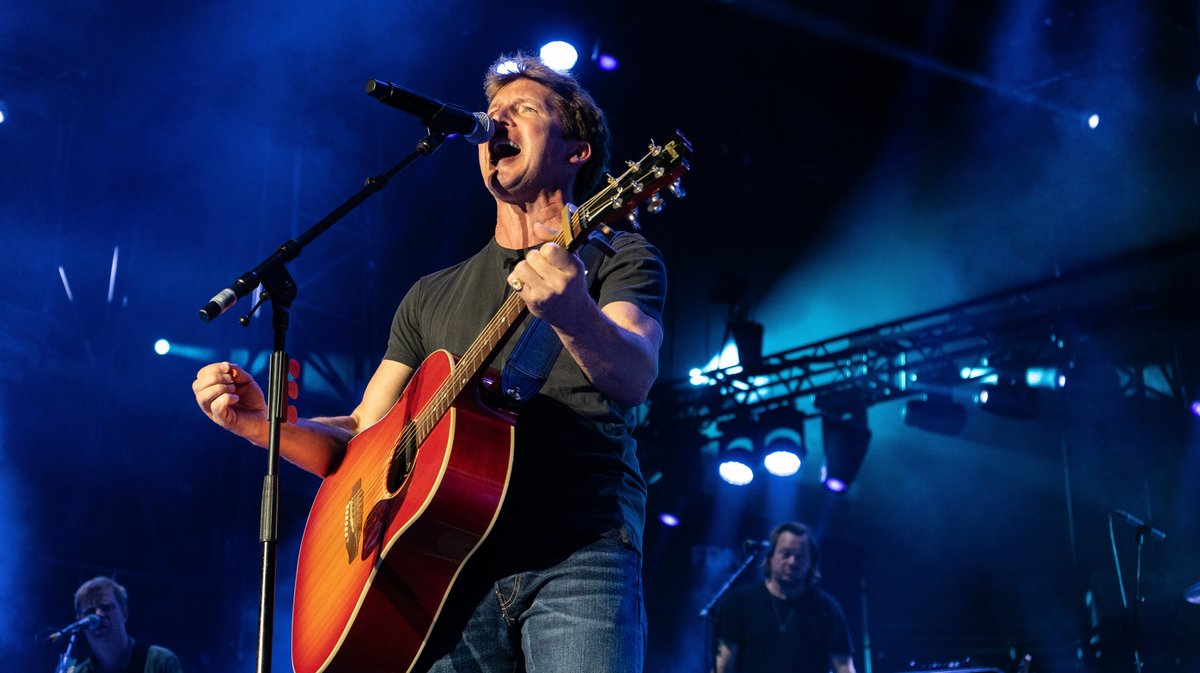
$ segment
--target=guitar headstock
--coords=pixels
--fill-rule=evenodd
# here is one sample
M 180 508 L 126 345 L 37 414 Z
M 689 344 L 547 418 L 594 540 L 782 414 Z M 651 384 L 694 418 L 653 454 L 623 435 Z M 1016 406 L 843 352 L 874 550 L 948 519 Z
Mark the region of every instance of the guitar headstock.
M 607 184 L 603 189 L 575 209 L 564 212 L 563 243 L 573 250 L 594 228 L 611 235 L 609 224 L 623 217 L 632 229 L 640 229 L 637 218 L 639 206 L 646 201 L 646 211 L 655 215 L 661 211 L 665 202 L 660 192 L 664 189 L 677 198 L 683 198 L 686 193 L 681 184 L 681 176 L 690 170 L 687 159 L 693 149 L 681 132 L 675 131 L 666 142 L 659 144 L 651 141 L 647 152 L 639 161 L 626 161 L 626 170 L 617 177 L 607 175 Z

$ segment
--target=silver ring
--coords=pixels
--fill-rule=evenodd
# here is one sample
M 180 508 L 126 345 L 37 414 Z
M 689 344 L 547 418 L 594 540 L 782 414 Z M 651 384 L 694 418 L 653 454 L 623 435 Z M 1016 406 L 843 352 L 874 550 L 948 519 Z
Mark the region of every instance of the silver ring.
M 521 292 L 523 288 L 523 284 L 521 280 L 515 278 L 510 281 L 510 285 L 515 292 Z

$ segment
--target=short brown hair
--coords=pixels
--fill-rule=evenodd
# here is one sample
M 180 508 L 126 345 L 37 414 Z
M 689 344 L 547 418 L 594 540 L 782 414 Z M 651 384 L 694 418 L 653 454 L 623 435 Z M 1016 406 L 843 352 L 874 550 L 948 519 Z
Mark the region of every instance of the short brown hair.
M 538 58 L 524 53 L 500 56 L 489 68 L 484 78 L 484 90 L 489 104 L 502 87 L 520 78 L 529 79 L 546 87 L 554 93 L 556 111 L 563 123 L 564 138 L 588 142 L 591 148 L 591 159 L 580 168 L 573 185 L 574 198 L 579 199 L 589 194 L 596 185 L 609 160 L 609 131 L 605 115 L 588 92 L 581 87 L 571 74 L 552 70 Z
M 128 609 L 128 592 L 123 586 L 110 577 L 104 576 L 97 576 L 83 583 L 76 591 L 74 597 L 74 604 L 77 615 L 80 615 L 80 609 L 84 600 L 100 592 L 105 588 L 111 588 L 122 612 Z

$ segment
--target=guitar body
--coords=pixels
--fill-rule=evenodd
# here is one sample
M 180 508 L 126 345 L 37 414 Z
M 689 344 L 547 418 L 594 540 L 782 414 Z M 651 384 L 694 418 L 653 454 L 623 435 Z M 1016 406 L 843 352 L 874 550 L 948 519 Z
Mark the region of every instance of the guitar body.
M 455 359 L 449 352 L 439 350 L 428 357 L 415 372 L 402 397 L 384 417 L 351 440 L 343 463 L 322 482 L 309 516 L 299 552 L 292 630 L 292 656 L 295 673 L 408 673 L 416 661 L 463 566 L 490 532 L 503 501 L 512 467 L 515 414 L 486 405 L 472 389 L 461 394 L 420 445 L 406 479 L 394 494 L 387 489 L 388 471 L 397 442 L 410 420 L 424 408 L 451 374 Z

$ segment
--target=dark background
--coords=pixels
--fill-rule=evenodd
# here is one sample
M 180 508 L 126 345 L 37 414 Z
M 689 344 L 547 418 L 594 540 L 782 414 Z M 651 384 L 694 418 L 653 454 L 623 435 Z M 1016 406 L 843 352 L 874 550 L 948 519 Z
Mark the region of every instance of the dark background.
M 840 498 L 820 490 L 820 435 L 810 426 L 811 456 L 797 477 L 736 491 L 714 481 L 712 457 L 688 441 L 645 444 L 662 479 L 652 488 L 645 565 L 650 634 L 647 671 L 702 671 L 704 631 L 696 614 L 743 556 L 742 542 L 789 518 L 811 522 L 825 543 L 824 586 L 844 604 L 857 645 L 859 672 L 899 671 L 965 660 L 1009 670 L 1028 652 L 1037 671 L 1132 670 L 1113 551 L 1132 590 L 1134 530 L 1106 516 L 1115 507 L 1155 523 L 1169 536 L 1143 548 L 1142 650 L 1153 670 L 1200 671 L 1200 608 L 1181 597 L 1200 577 L 1200 436 L 1189 407 L 1198 380 L 1194 290 L 1200 166 L 1198 10 L 1196 1 L 892 2 L 870 0 L 523 3 L 519 6 L 453 1 L 261 3 L 15 2 L 0 7 L 0 95 L 9 119 L 0 126 L 0 238 L 6 267 L 0 306 L 0 645 L 7 670 L 52 670 L 58 651 L 33 635 L 72 620 L 71 593 L 89 576 L 112 573 L 131 590 L 131 633 L 175 649 L 189 673 L 253 669 L 258 587 L 257 515 L 264 454 L 215 429 L 196 409 L 188 383 L 204 361 L 233 358 L 261 375 L 271 343 L 268 321 L 242 329 L 231 314 L 206 326 L 195 312 L 209 297 L 404 156 L 423 133 L 418 123 L 363 94 L 363 83 L 377 77 L 480 110 L 482 72 L 497 55 L 563 37 L 581 46 L 578 76 L 610 114 L 615 165 L 679 127 L 695 145 L 687 197 L 642 224 L 668 260 L 671 284 L 658 393 L 710 361 L 723 346 L 731 287 L 735 309 L 765 325 L 764 351 L 771 354 L 1154 248 L 1172 255 L 1117 265 L 1113 285 L 1082 282 L 1065 301 L 1097 306 L 1111 320 L 1079 330 L 1069 349 L 1100 383 L 1043 393 L 1041 414 L 1023 421 L 970 411 L 963 433 L 947 438 L 901 424 L 898 401 L 870 407 L 871 446 L 858 481 Z M 393 308 L 414 279 L 480 249 L 490 234 L 493 206 L 478 181 L 473 147 L 455 141 L 405 173 L 306 250 L 289 268 L 299 284 L 288 350 L 304 363 L 302 415 L 341 414 L 352 408 L 382 353 Z M 284 466 L 275 669 L 286 671 L 289 605 L 296 549 L 317 480 Z M 1113 287 L 1150 290 L 1144 312 L 1113 304 Z M 596 69 L 592 50 L 621 59 L 614 73 Z M 681 514 L 683 525 L 668 530 L 656 522 L 664 508 Z M 1102 657 L 1088 645 L 1093 617 L 1101 623 Z M 176 344 L 165 358 L 151 348 L 160 337 Z

